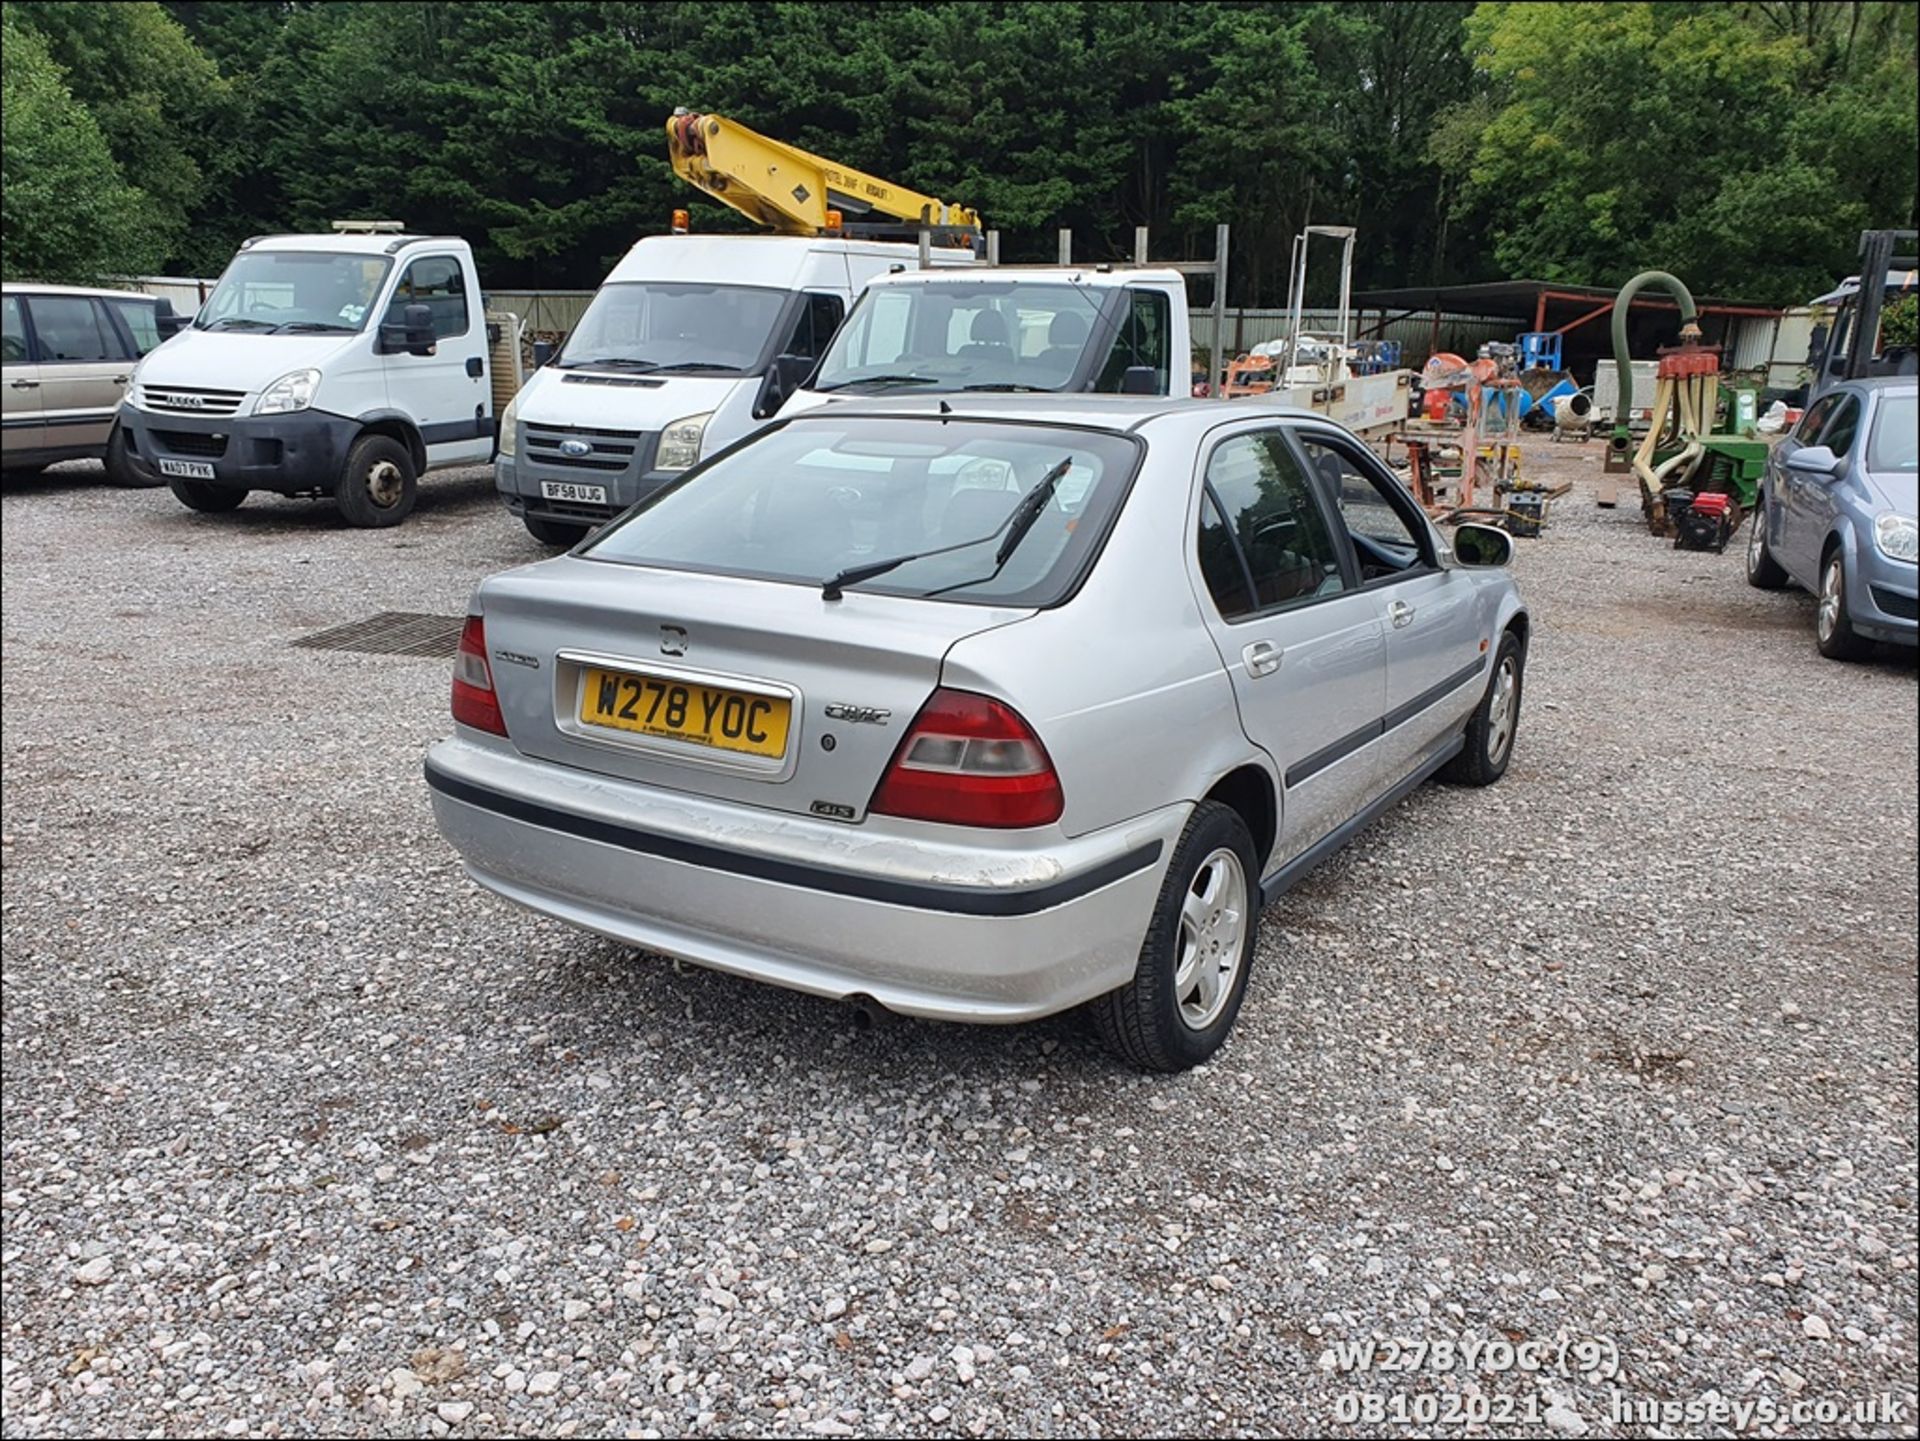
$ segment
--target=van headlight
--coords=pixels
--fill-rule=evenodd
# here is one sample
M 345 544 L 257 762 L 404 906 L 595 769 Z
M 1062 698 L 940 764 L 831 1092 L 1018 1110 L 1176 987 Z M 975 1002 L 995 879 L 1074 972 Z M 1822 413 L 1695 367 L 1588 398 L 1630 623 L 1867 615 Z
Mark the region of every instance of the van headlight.
M 711 412 L 681 418 L 668 424 L 663 430 L 656 455 L 655 469 L 664 471 L 683 470 L 697 463 L 705 427 L 711 418 Z
M 517 442 L 517 417 L 518 395 L 516 395 L 499 418 L 497 451 L 501 456 L 511 457 L 515 454 Z
M 1920 523 L 1913 517 L 1886 512 L 1876 518 L 1874 528 L 1875 542 L 1881 553 L 1891 559 L 1920 564 Z
M 256 404 L 254 413 L 259 415 L 294 412 L 309 408 L 322 373 L 317 369 L 309 368 L 295 371 L 281 377 L 264 390 Z

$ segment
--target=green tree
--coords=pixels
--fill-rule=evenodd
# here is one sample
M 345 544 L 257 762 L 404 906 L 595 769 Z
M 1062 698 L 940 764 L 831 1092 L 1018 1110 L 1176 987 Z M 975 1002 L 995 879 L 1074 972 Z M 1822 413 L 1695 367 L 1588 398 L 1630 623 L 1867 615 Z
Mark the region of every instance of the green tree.
M 237 126 L 239 114 L 230 86 L 181 26 L 154 0 L 114 4 L 88 3 L 84 0 L 39 0 L 14 7 L 17 26 L 35 32 L 65 73 L 72 95 L 92 114 L 122 174 L 139 192 L 137 223 L 160 242 L 163 261 L 193 270 L 222 261 L 229 245 L 183 250 L 215 177 L 228 165 L 243 141 Z
M 16 22 L 14 6 L 0 8 L 0 276 L 82 284 L 149 270 L 161 257 L 159 241 L 139 221 L 143 196 L 123 180 L 95 118 L 74 97 L 40 37 Z
M 1465 201 L 1487 217 L 1495 257 L 1505 272 L 1555 280 L 1615 285 L 1645 267 L 1671 269 L 1698 290 L 1784 302 L 1802 299 L 1848 268 L 1861 227 L 1903 223 L 1914 213 L 1917 97 L 1911 27 L 1878 7 L 1500 3 L 1479 5 L 1468 25 L 1469 40 L 1498 104 L 1471 147 L 1457 145 L 1458 110 L 1442 118 L 1435 147 L 1466 173 Z M 1843 10 L 1861 20 L 1849 41 Z M 1863 28 L 1877 43 L 1858 44 Z

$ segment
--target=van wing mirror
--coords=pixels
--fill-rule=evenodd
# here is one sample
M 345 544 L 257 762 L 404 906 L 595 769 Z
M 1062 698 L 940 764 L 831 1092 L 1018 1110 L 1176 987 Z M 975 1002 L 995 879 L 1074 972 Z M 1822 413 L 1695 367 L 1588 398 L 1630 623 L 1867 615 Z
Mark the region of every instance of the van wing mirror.
M 532 344 L 532 361 L 535 369 L 543 368 L 553 360 L 556 349 L 554 342 L 547 340 L 535 340 Z
M 169 339 L 185 330 L 190 325 L 190 318 L 178 315 L 170 299 L 163 296 L 155 299 L 155 321 L 157 333 L 162 340 Z
M 430 355 L 434 353 L 436 338 L 434 334 L 431 308 L 424 303 L 412 302 L 402 307 L 400 322 L 386 321 L 379 328 L 379 348 L 382 353 L 406 353 L 416 355 Z
M 812 374 L 817 362 L 813 357 L 790 353 L 784 353 L 776 357 L 765 376 L 752 412 L 755 419 L 767 419 L 775 415 L 784 403 Z

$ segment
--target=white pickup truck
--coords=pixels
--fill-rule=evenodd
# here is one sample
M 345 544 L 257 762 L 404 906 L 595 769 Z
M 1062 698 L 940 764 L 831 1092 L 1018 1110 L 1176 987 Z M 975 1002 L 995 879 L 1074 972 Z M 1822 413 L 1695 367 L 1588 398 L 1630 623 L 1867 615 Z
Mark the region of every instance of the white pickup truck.
M 496 422 L 495 366 L 507 367 L 500 389 L 509 396 L 518 380 L 517 333 L 493 347 L 471 248 L 458 238 L 394 233 L 386 221 L 334 233 L 263 236 L 244 242 L 190 326 L 140 360 L 118 416 L 131 466 L 164 480 L 183 504 L 199 512 L 230 512 L 253 490 L 332 497 L 349 525 L 372 528 L 396 525 L 411 513 L 420 476 L 433 468 L 486 462 L 494 450 Z
M 838 400 L 887 393 L 1014 392 L 1176 394 L 1187 388 L 1191 341 L 1184 279 L 1173 269 L 1092 266 L 996 267 L 964 272 L 902 272 L 873 280 L 813 374 L 782 408 L 783 417 Z

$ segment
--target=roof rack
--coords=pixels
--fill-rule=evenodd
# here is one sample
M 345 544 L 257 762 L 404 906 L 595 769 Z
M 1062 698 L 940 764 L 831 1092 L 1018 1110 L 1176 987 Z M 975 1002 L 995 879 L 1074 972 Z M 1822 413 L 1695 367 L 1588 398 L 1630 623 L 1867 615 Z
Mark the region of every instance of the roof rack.
M 405 227 L 401 221 L 388 219 L 379 220 L 369 219 L 347 219 L 330 221 L 331 229 L 337 233 L 350 234 L 395 233 L 403 231 Z

